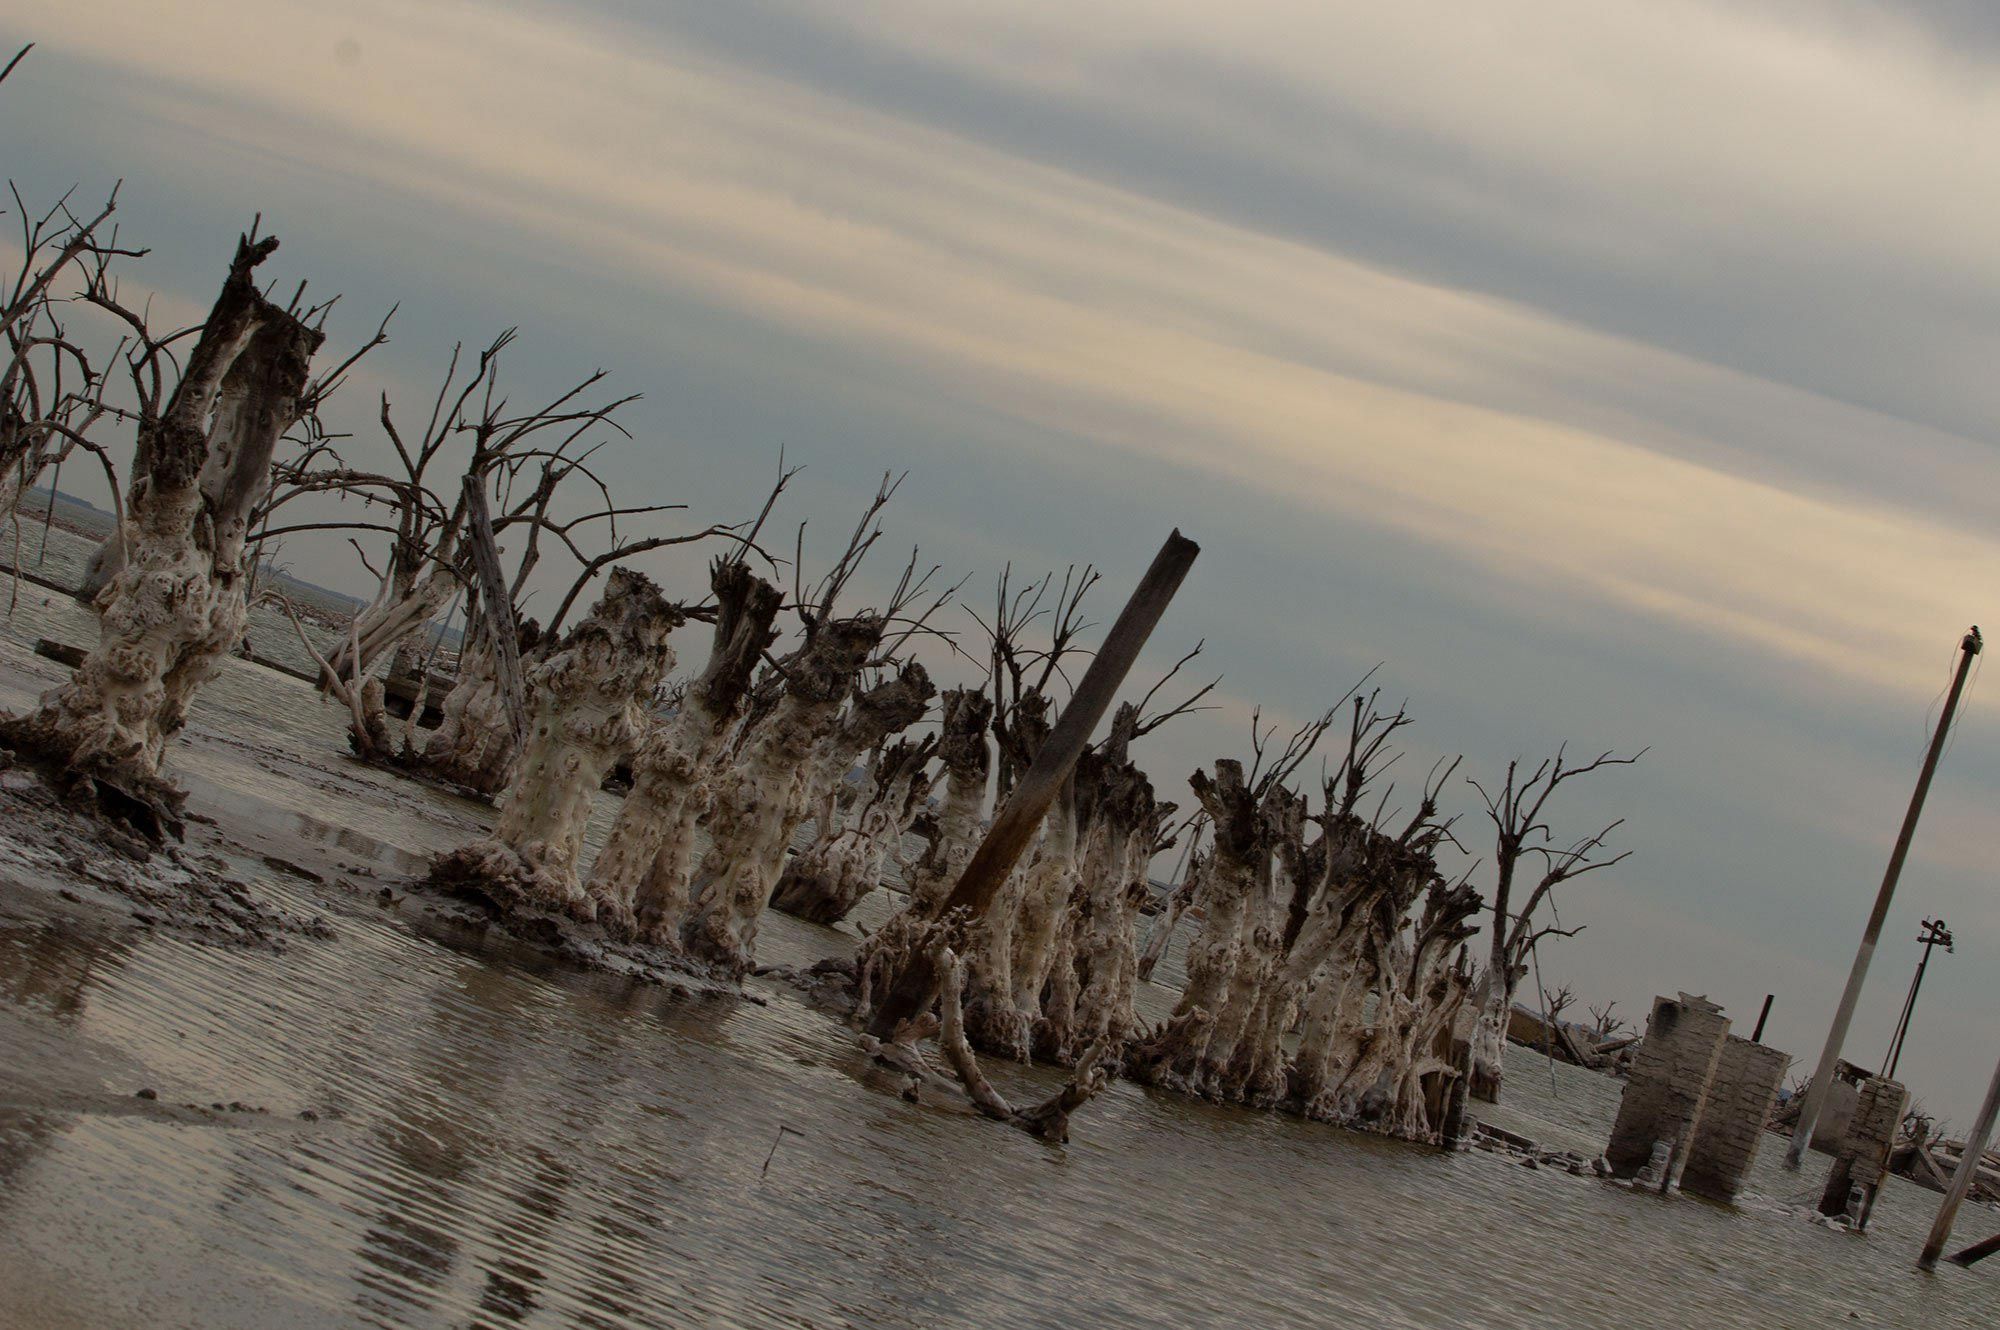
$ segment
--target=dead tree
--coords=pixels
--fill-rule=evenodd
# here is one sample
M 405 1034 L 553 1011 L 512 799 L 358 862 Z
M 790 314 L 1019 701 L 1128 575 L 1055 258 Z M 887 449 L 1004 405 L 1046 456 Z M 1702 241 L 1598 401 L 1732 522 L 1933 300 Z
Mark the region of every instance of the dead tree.
M 1043 990 L 1051 975 L 1069 976 L 1059 965 L 1068 913 L 1079 881 L 1076 788 L 1073 776 L 1063 787 L 1042 822 L 1039 842 L 1026 861 L 1015 867 L 989 909 L 969 926 L 965 939 L 968 992 L 966 1012 L 970 1036 L 977 1046 L 1021 1060 L 1029 1055 L 1032 1031 L 1043 1019 Z M 1066 664 L 1083 652 L 1076 639 L 1093 626 L 1082 618 L 1081 599 L 1099 579 L 1094 569 L 1070 567 L 1057 587 L 1052 574 L 1018 590 L 1011 586 L 1011 567 L 999 576 L 991 623 L 973 614 L 989 637 L 990 725 L 994 739 L 994 799 L 1003 802 L 1051 732 L 1058 686 L 1067 685 Z M 968 864 L 981 832 L 977 820 L 986 795 L 985 744 L 981 735 L 976 790 L 968 772 L 962 795 L 951 793 L 935 839 L 912 877 L 912 907 L 923 919 L 933 919 Z M 1046 623 L 1046 645 L 1036 638 Z M 1057 1005 L 1074 1005 L 1072 994 Z
M 1374 1127 L 1414 1139 L 1428 1139 L 1442 1115 L 1441 1096 L 1426 1094 L 1425 1078 L 1458 1074 L 1450 1054 L 1449 1039 L 1458 1010 L 1470 985 L 1470 969 L 1449 964 L 1460 943 L 1476 930 L 1469 922 L 1482 906 L 1477 892 L 1464 884 L 1448 885 L 1425 864 L 1414 864 L 1391 876 L 1389 889 L 1376 899 L 1364 936 L 1369 971 L 1375 976 L 1375 1004 L 1371 1023 L 1362 1030 L 1338 1084 L 1308 1107 L 1311 1113 L 1350 1125 Z M 1403 916 L 1420 897 L 1426 908 L 1412 929 Z
M 615 568 L 595 609 L 528 671 L 532 721 L 516 775 L 508 786 L 492 835 L 439 859 L 431 880 L 453 889 L 475 891 L 505 909 L 528 907 L 590 916 L 577 868 L 591 803 L 612 763 L 635 746 L 642 722 L 642 707 L 673 662 L 667 638 L 683 617 L 642 573 Z
M 359 755 L 415 769 L 479 793 L 492 794 L 509 779 L 513 735 L 490 724 L 508 713 L 513 695 L 502 679 L 500 643 L 519 634 L 531 581 L 551 552 L 571 563 L 575 575 L 548 620 L 547 635 L 557 636 L 571 608 L 603 569 L 649 551 L 725 536 L 741 537 L 739 529 L 718 524 L 687 532 L 636 536 L 631 524 L 686 505 L 619 503 L 593 462 L 608 435 L 624 435 L 616 417 L 637 395 L 600 399 L 591 395 L 606 376 L 596 370 L 551 399 L 521 411 L 501 391 L 501 358 L 518 334 L 507 328 L 478 356 L 467 377 L 461 378 L 462 347 L 455 350 L 421 432 L 406 435 L 384 394 L 378 423 L 396 461 L 388 470 L 370 471 L 348 466 L 335 440 L 313 436 L 281 464 L 274 493 L 259 514 L 258 539 L 273 542 L 300 531 L 340 531 L 387 536 L 388 549 L 380 564 L 363 559 L 378 581 L 376 595 L 358 613 L 323 675 L 322 686 L 339 696 L 362 690 L 365 677 L 409 647 L 457 595 L 466 595 L 468 639 L 456 697 L 445 703 L 453 722 L 416 751 L 413 714 L 399 751 L 382 751 L 374 736 L 388 731 L 378 704 L 364 704 L 353 742 Z M 483 556 L 499 566 L 502 540 L 516 552 L 511 565 L 483 586 L 478 570 Z M 298 515 L 296 504 L 329 497 L 344 507 Z M 358 515 L 343 506 L 355 500 L 364 508 Z M 443 475 L 453 478 L 441 494 L 436 486 Z
M 934 693 L 927 672 L 913 660 L 899 663 L 894 680 L 886 677 L 887 667 L 914 633 L 925 629 L 928 619 L 957 592 L 956 585 L 942 592 L 921 615 L 908 613 L 939 568 L 918 575 L 918 551 L 914 549 L 884 612 L 887 623 L 907 625 L 884 644 L 880 664 L 870 672 L 877 682 L 858 691 L 843 718 L 814 758 L 809 790 L 815 825 L 815 840 L 787 866 L 772 893 L 772 907 L 820 922 L 834 922 L 877 886 L 892 849 L 900 856 L 902 839 L 918 812 L 909 798 L 935 745 L 935 740 L 899 745 L 887 770 L 880 766 L 889 739 L 924 718 Z M 919 781 L 927 793 L 930 781 Z
M 775 685 L 763 710 L 753 703 L 729 765 L 716 776 L 708 827 L 711 844 L 696 875 L 681 941 L 692 955 L 722 970 L 740 975 L 752 967 L 758 923 L 777 882 L 792 833 L 810 815 L 832 753 L 846 752 L 848 764 L 889 733 L 921 715 L 932 691 L 927 675 L 914 663 L 857 697 L 857 686 L 872 663 L 879 669 L 890 666 L 889 656 L 877 657 L 891 633 L 892 616 L 870 610 L 843 617 L 835 612 L 839 598 L 880 536 L 879 516 L 901 481 L 887 474 L 833 566 L 808 593 L 802 576 L 804 525 L 795 546 L 793 609 L 802 626 L 802 644 L 771 668 Z M 842 712 L 851 696 L 856 705 Z
M 1269 932 L 1282 927 L 1286 902 L 1277 873 L 1278 846 L 1293 836 L 1303 816 L 1303 803 L 1285 785 L 1332 725 L 1332 710 L 1295 730 L 1280 753 L 1266 766 L 1267 744 L 1275 735 L 1263 728 L 1261 713 L 1252 713 L 1252 743 L 1255 759 L 1247 773 L 1240 760 L 1218 759 L 1211 774 L 1197 770 L 1189 781 L 1211 827 L 1211 858 L 1194 903 L 1204 914 L 1202 929 L 1188 947 L 1186 985 L 1170 1021 L 1134 1052 L 1133 1064 L 1145 1078 L 1189 1089 L 1218 1082 L 1249 1017 L 1270 951 Z
M 44 209 L 31 209 L 10 180 L 8 187 L 18 225 L 20 256 L 11 280 L 0 286 L 0 456 L 0 521 L 16 517 L 21 499 L 47 469 L 78 448 L 93 454 L 105 466 L 114 496 L 120 488 L 103 445 L 92 437 L 98 423 L 123 414 L 106 401 L 107 366 L 124 347 L 103 356 L 71 328 L 63 309 L 83 296 L 117 258 L 141 258 L 147 251 L 122 247 L 108 224 L 116 208 L 116 186 L 96 214 L 85 217 L 71 211 L 72 190 Z M 0 69 L 3 84 L 33 47 L 29 43 Z
M 708 813 L 711 779 L 745 706 L 753 668 L 777 636 L 773 625 L 782 600 L 777 588 L 755 574 L 740 555 L 719 559 L 712 565 L 710 583 L 715 607 L 713 636 L 706 666 L 685 690 L 673 714 L 650 725 L 633 758 L 633 783 L 593 870 L 589 890 L 599 920 L 615 932 L 632 931 L 649 943 L 678 949 L 687 905 L 697 820 Z
M 811 760 L 833 727 L 862 667 L 881 641 L 884 622 L 875 614 L 824 621 L 783 667 L 784 691 L 774 710 L 753 728 L 734 762 L 716 778 L 708 829 L 711 845 L 698 873 L 694 906 L 682 932 L 689 952 L 719 968 L 740 974 L 752 967 L 758 923 L 776 881 L 793 831 L 810 813 Z
M 1528 772 L 1517 761 L 1509 762 L 1503 783 L 1491 792 L 1473 780 L 1495 832 L 1492 940 L 1476 994 L 1477 1021 L 1472 1033 L 1473 1067 L 1470 1089 L 1474 1098 L 1496 1103 L 1501 1087 L 1506 1028 L 1515 990 L 1527 972 L 1530 951 L 1545 936 L 1572 936 L 1579 930 L 1536 922 L 1555 887 L 1575 877 L 1622 862 L 1630 851 L 1603 857 L 1607 839 L 1623 819 L 1564 847 L 1557 843 L 1544 813 L 1550 799 L 1564 783 L 1602 768 L 1634 764 L 1645 750 L 1623 758 L 1608 751 L 1581 765 L 1567 765 L 1566 746 Z M 1515 907 L 1515 890 L 1525 882 L 1527 896 Z M 1525 861 L 1534 872 L 1524 879 L 1520 871 Z
M 1139 964 L 1136 932 L 1139 909 L 1150 899 L 1149 868 L 1154 858 L 1176 842 L 1166 826 L 1177 805 L 1156 799 L 1150 779 L 1130 758 L 1131 746 L 1175 718 L 1203 709 L 1199 702 L 1220 683 L 1219 676 L 1176 705 L 1149 710 L 1160 693 L 1204 648 L 1199 642 L 1136 702 L 1119 705 L 1104 738 L 1079 761 L 1074 786 L 1087 838 L 1080 859 L 1080 879 L 1058 939 L 1056 967 L 1044 995 L 1038 1034 L 1052 1058 L 1066 1063 L 1081 1049 L 1105 1039 L 1121 1049 L 1139 1032 L 1135 1006 Z
M 1123 1048 L 1140 1030 L 1135 1008 L 1138 962 L 1136 923 L 1140 908 L 1150 897 L 1147 870 L 1155 855 L 1172 844 L 1165 826 L 1175 806 L 1158 800 L 1145 773 L 1124 755 L 1129 736 L 1137 729 L 1137 709 L 1128 705 L 1112 723 L 1112 741 L 1079 762 L 1079 783 L 1091 788 L 1090 841 L 1082 857 L 1082 878 L 1070 928 L 1069 964 L 1075 976 L 1073 1006 L 1042 1010 L 1051 1054 L 1057 1061 L 1070 1062 L 1084 1049 L 1105 1040 L 1114 1049 Z M 1053 994 L 1059 1004 L 1068 995 Z
M 992 753 L 987 739 L 993 708 L 983 693 L 969 689 L 954 689 L 943 694 L 939 736 L 936 751 L 942 767 L 943 799 L 925 831 L 926 848 L 905 877 L 911 908 L 928 917 L 936 911 L 975 847 L 984 813 Z
M 243 237 L 217 300 L 170 396 L 159 409 L 142 400 L 126 508 L 128 558 L 98 598 L 101 641 L 68 683 L 44 695 L 38 712 L 6 725 L 7 741 L 148 810 L 146 819 L 173 822 L 181 797 L 159 774 L 163 748 L 184 724 L 188 703 L 241 637 L 247 611 L 245 542 L 253 510 L 266 492 L 274 447 L 306 406 L 310 363 L 325 334 L 312 323 L 317 311 L 277 306 L 256 289 L 252 272 L 276 247 L 276 239 Z M 159 346 L 155 342 L 139 354 L 157 372 Z
M 990 913 L 1062 791 L 1149 636 L 1199 554 L 1199 546 L 1176 531 L 1169 534 L 1115 620 L 1040 750 L 1002 806 L 933 924 L 917 920 L 917 927 L 883 929 L 873 936 L 863 958 L 863 1010 L 872 1032 L 895 1031 L 937 1003 L 940 983 L 933 949 L 926 941 L 926 934 L 960 935 Z
M 843 779 L 820 799 L 815 815 L 816 833 L 813 842 L 785 866 L 771 900 L 772 907 L 827 926 L 839 922 L 879 886 L 888 863 L 901 859 L 901 848 L 932 788 L 926 767 L 937 746 L 935 735 L 918 740 L 899 739 L 893 744 L 878 744 L 855 782 Z

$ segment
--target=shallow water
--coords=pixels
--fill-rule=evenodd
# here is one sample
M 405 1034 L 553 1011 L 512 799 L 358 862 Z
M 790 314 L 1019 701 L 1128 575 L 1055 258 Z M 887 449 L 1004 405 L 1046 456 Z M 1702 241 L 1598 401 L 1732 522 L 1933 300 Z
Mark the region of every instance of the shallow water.
M 1990 1326 L 1997 1272 L 1911 1269 L 1935 1197 L 1893 1178 L 1865 1238 L 1822 1229 L 1789 1207 L 1815 1193 L 1825 1164 L 1786 1175 L 1772 1136 L 1742 1207 L 1644 1195 L 1479 1153 L 1447 1154 L 1286 1119 L 1215 1109 L 1121 1083 L 1079 1115 L 1073 1144 L 1057 1149 L 973 1117 L 903 1101 L 838 1026 L 776 987 L 756 990 L 769 1004 L 672 999 L 656 988 L 540 964 L 478 938 L 421 937 L 364 890 L 351 893 L 245 862 L 240 869 L 284 907 L 330 920 L 335 941 L 293 940 L 282 953 L 211 947 L 113 922 L 57 925 L 12 911 L 0 938 L 0 1326 L 941 1325 L 1809 1326 L 1836 1323 Z M 195 807 L 390 881 L 478 826 L 481 809 L 341 760 L 340 717 L 298 682 L 231 661 L 175 759 Z M 1555 1148 L 1601 1149 L 1621 1086 L 1514 1049 L 1501 1124 Z M 0 705 L 20 706 L 58 673 L 20 647 L 41 634 L 88 641 L 80 611 L 25 602 L 0 645 Z M 849 935 L 771 917 L 759 945 L 765 960 L 806 960 L 850 944 Z M 1053 1084 L 1049 1074 L 998 1067 L 1008 1093 Z M 1964 1242 L 1994 1230 L 1996 1215 L 1969 1208 L 1959 1223 Z M 236 1101 L 264 1113 L 180 1107 Z

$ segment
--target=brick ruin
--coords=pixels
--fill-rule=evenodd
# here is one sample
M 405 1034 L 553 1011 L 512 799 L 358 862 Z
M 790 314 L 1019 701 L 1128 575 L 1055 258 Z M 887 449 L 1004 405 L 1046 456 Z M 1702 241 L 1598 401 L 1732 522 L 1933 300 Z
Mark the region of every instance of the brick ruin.
M 1677 999 L 1656 998 L 1646 1034 L 1632 1068 L 1605 1156 L 1614 1177 L 1665 1190 L 1678 1182 L 1682 1190 L 1725 1204 L 1733 1201 L 1751 1171 L 1789 1059 L 1783 1052 L 1729 1034 L 1730 1023 L 1718 1005 L 1682 992 Z

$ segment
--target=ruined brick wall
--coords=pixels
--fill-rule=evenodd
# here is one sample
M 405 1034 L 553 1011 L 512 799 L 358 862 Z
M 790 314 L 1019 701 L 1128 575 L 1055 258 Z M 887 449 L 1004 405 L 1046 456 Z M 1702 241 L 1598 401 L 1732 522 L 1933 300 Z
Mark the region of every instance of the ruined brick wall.
M 1678 1000 L 1658 996 L 1624 1092 L 1605 1157 L 1615 1177 L 1630 1178 L 1646 1166 L 1656 1141 L 1681 1142 L 1695 1126 L 1728 1033 L 1729 1022 L 1713 1004 L 1682 994 Z
M 1723 1203 L 1732 1202 L 1750 1173 L 1790 1059 L 1782 1052 L 1730 1034 L 1724 1042 L 1687 1151 L 1680 1184 L 1683 1191 Z
M 1908 1100 L 1908 1090 L 1900 1083 L 1876 1076 L 1863 1082 L 1848 1133 L 1829 1174 L 1819 1209 L 1827 1216 L 1847 1213 L 1850 1193 L 1857 1187 L 1872 1194 L 1886 1173 L 1889 1153 L 1898 1135 Z

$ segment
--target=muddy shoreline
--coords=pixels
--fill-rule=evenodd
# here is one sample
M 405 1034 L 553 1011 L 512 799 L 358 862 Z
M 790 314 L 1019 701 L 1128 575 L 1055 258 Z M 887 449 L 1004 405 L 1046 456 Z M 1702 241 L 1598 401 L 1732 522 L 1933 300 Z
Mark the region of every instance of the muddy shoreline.
M 150 855 L 93 840 L 27 771 L 0 771 L 0 1048 L 13 1072 L 0 1103 L 0 1236 L 17 1255 L 0 1275 L 0 1322 L 60 1325 L 798 1324 L 1311 1323 L 1760 1325 L 1921 1315 L 1937 1327 L 1983 1324 L 1985 1284 L 1977 1271 L 1918 1281 L 1906 1271 L 1925 1203 L 1896 1179 L 1865 1240 L 1812 1226 L 1769 1164 L 1739 1210 L 1634 1195 L 1569 1167 L 1601 1149 L 1619 1082 L 1523 1057 L 1495 1122 L 1543 1147 L 1535 1168 L 1499 1152 L 1449 1153 L 1208 1104 L 1122 1082 L 1080 1113 L 1072 1145 L 1054 1148 L 935 1100 L 908 1104 L 899 1075 L 871 1064 L 846 1028 L 773 974 L 747 979 L 741 999 L 559 928 L 553 937 L 415 887 L 433 854 L 482 834 L 490 808 L 358 763 L 341 751 L 341 716 L 298 681 L 234 660 L 202 700 L 171 766 L 190 793 L 187 844 Z M 78 632 L 84 611 L 56 600 L 24 606 L 0 643 L 0 705 L 16 709 L 61 676 L 30 644 Z M 872 916 L 837 930 L 773 919 L 763 959 L 794 971 L 850 953 Z M 1061 1082 L 1055 1069 L 994 1063 L 988 1072 L 1014 1102 L 1031 1101 Z M 1967 1241 L 2000 1224 L 1970 1209 L 1960 1223 Z M 603 797 L 589 839 L 598 846 L 616 802 Z

